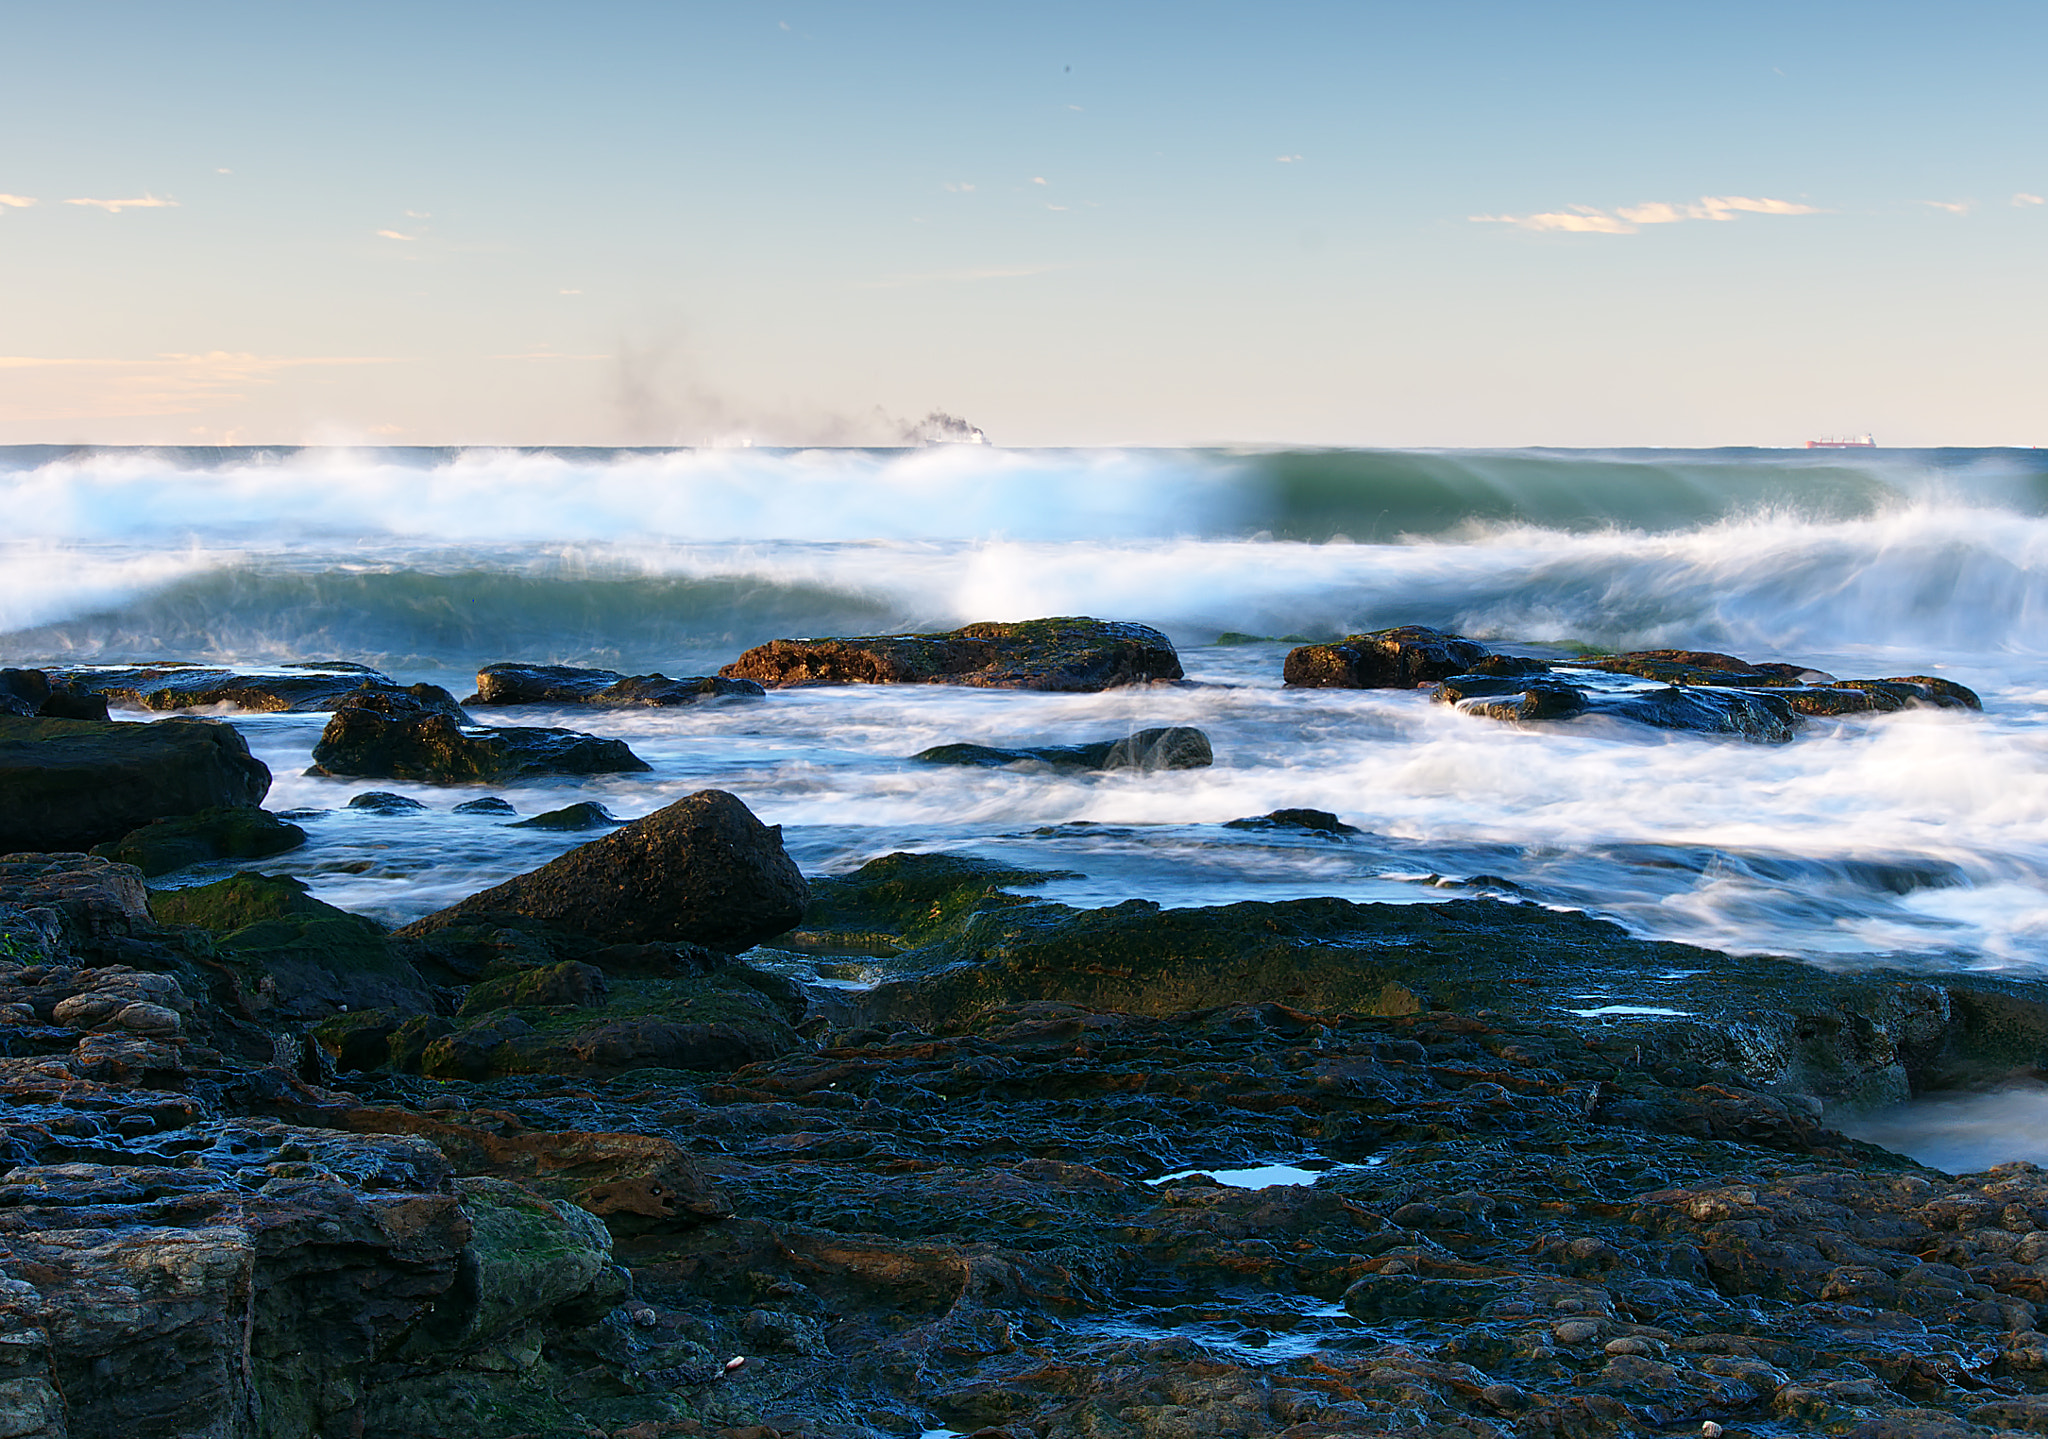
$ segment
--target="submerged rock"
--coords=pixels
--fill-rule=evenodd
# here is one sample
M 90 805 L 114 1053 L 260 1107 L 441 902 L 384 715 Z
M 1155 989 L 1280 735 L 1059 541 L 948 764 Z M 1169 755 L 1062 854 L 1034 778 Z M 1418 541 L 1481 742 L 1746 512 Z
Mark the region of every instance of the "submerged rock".
M 420 801 L 410 797 L 387 791 L 367 791 L 352 796 L 344 808 L 383 815 L 411 814 L 425 811 L 427 807 Z
M 114 703 L 158 711 L 223 705 L 260 712 L 318 712 L 336 709 L 361 689 L 396 689 L 392 679 L 363 665 L 340 661 L 316 661 L 279 666 L 283 672 L 248 673 L 222 667 L 169 661 L 143 665 L 59 667 L 50 673 L 77 690 L 102 697 Z
M 454 924 L 496 922 L 500 917 L 623 944 L 680 939 L 735 953 L 792 927 L 801 920 L 809 889 L 782 847 L 780 828 L 763 826 L 737 797 L 708 789 L 693 794 L 532 871 L 409 925 L 400 933 L 419 937 Z
M 156 820 L 116 841 L 94 847 L 92 852 L 116 861 L 134 865 L 143 875 L 153 877 L 195 864 L 224 859 L 262 858 L 303 847 L 307 838 L 305 830 L 256 806 L 245 805 L 203 810 L 193 814 Z
M 911 757 L 915 760 L 928 763 L 996 768 L 1021 763 L 1034 763 L 1061 770 L 1104 771 L 1126 769 L 1145 771 L 1200 768 L 1213 764 L 1213 751 L 1207 735 L 1194 727 L 1148 728 L 1121 739 L 1060 746 L 1007 748 L 967 744 L 933 746 Z
M 783 639 L 750 649 L 719 673 L 726 678 L 753 680 L 771 688 L 805 685 L 939 683 L 991 688 L 1092 692 L 1123 685 L 1182 678 L 1182 670 L 1170 639 L 1150 626 L 1080 617 L 1066 617 L 1026 621 L 975 623 L 950 632 L 826 639 Z
M 505 781 L 549 775 L 642 772 L 650 768 L 622 742 L 558 728 L 477 726 L 444 688 L 421 684 L 402 690 L 361 690 L 338 706 L 313 750 L 309 775 L 400 779 L 441 784 Z
M 599 828 L 613 827 L 626 823 L 611 814 L 603 804 L 592 801 L 584 801 L 515 822 L 511 827 L 533 828 L 566 831 L 583 831 Z
M 713 698 L 754 698 L 766 695 L 765 688 L 751 680 L 712 676 L 673 679 L 658 673 L 631 677 L 609 670 L 506 662 L 488 665 L 477 673 L 477 691 L 463 702 L 469 705 L 582 704 L 600 707 L 669 707 L 692 704 Z
M 1344 822 L 1334 813 L 1315 809 L 1289 808 L 1274 811 L 1262 816 L 1242 818 L 1224 823 L 1223 828 L 1246 830 L 1300 830 L 1334 837 L 1364 832 L 1357 827 Z
M 213 721 L 179 718 L 145 725 L 0 716 L 0 850 L 81 850 L 116 840 L 156 820 L 224 807 L 259 805 L 270 787 L 271 774 L 232 727 Z

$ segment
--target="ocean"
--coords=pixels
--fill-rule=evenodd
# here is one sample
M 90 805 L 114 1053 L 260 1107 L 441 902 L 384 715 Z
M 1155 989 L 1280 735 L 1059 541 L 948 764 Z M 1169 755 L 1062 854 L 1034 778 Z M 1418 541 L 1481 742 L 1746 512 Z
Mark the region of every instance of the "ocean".
M 1599 913 L 1639 934 L 1837 965 L 2048 972 L 2048 461 L 2037 451 L 1503 451 L 1025 450 L 945 445 L 903 450 L 104 449 L 17 446 L 0 452 L 0 664 L 182 659 L 251 666 L 337 658 L 468 693 L 478 665 L 505 659 L 703 675 L 773 637 L 873 633 L 1062 614 L 1144 622 L 1171 635 L 1192 683 L 1074 696 L 929 687 L 807 689 L 674 710 L 478 709 L 483 723 L 558 724 L 626 740 L 653 771 L 503 789 L 523 815 L 590 798 L 630 819 L 704 786 L 731 790 L 783 833 L 806 873 L 839 873 L 892 850 L 966 850 L 1070 875 L 1039 892 L 1078 905 L 1145 897 L 1173 907 L 1317 895 L 1424 903 L 1485 893 Z M 1978 690 L 1985 709 L 1810 721 L 1794 743 L 1773 746 L 1643 729 L 1610 718 L 1515 726 L 1464 716 L 1417 693 L 1283 690 L 1280 667 L 1291 643 L 1398 624 L 1432 624 L 1533 656 L 1680 646 L 1811 665 L 1843 677 L 1937 674 Z M 230 715 L 275 774 L 270 808 L 312 811 L 307 848 L 259 864 L 303 877 L 323 899 L 391 921 L 412 919 L 541 862 L 587 836 L 520 830 L 452 809 L 477 791 L 302 776 L 324 715 Z M 939 742 L 1028 745 L 1110 738 L 1152 725 L 1198 725 L 1217 752 L 1209 770 L 1083 776 L 914 765 L 906 757 Z M 1330 810 L 1363 833 L 1345 838 L 1225 828 L 1225 822 L 1291 806 Z M 343 808 L 369 788 L 409 793 L 428 810 L 397 818 Z

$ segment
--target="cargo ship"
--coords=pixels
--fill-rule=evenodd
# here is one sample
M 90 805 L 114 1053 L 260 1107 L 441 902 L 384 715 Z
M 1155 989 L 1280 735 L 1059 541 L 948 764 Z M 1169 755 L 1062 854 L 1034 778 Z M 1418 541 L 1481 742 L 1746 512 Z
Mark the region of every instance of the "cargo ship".
M 1859 436 L 1812 439 L 1806 441 L 1806 449 L 1864 448 L 1876 448 L 1873 436 L 1867 432 Z

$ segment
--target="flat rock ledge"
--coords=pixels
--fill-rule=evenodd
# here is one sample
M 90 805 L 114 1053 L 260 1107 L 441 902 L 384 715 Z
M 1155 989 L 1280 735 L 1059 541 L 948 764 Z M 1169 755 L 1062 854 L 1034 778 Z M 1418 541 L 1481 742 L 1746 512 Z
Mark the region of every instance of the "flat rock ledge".
M 823 639 L 781 639 L 750 649 L 719 672 L 725 678 L 751 680 L 768 687 L 856 684 L 952 684 L 988 688 L 1092 693 L 1117 686 L 1182 678 L 1182 668 L 1169 638 L 1151 626 L 1081 617 L 1062 617 L 1027 621 L 975 623 L 947 632 Z

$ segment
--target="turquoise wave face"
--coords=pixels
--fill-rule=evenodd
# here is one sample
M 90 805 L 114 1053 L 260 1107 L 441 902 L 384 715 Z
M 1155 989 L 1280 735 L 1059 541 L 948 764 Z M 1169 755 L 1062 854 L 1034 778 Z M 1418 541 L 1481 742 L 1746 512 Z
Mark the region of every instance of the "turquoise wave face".
M 1522 525 L 1580 534 L 1609 528 L 1658 535 L 1766 513 L 1818 523 L 1864 518 L 1925 501 L 2048 516 L 2048 462 L 2039 451 L 1360 451 L 1001 450 L 939 445 L 918 450 L 63 450 L 46 447 L 0 448 L 0 492 L 14 538 L 56 543 L 135 542 L 244 546 L 342 540 L 464 544 L 798 541 L 1138 540 L 1182 537 L 1384 542 Z

